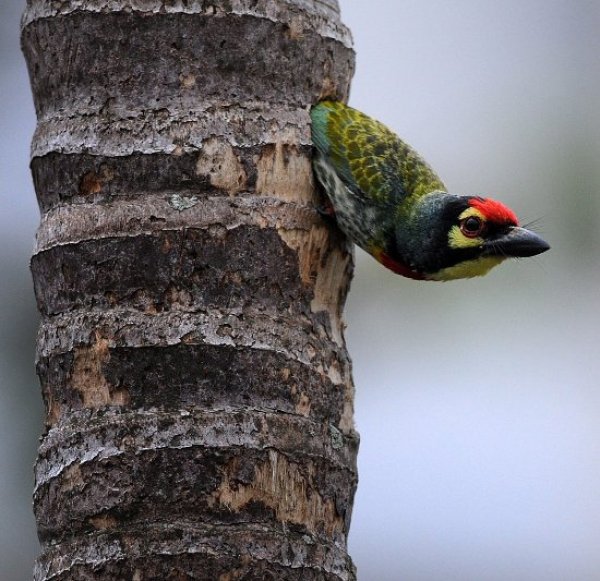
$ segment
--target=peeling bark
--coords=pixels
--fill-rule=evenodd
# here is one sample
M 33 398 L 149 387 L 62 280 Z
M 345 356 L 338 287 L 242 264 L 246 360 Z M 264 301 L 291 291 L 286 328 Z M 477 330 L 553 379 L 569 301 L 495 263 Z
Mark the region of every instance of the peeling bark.
M 358 437 L 352 424 L 353 384 L 343 334 L 342 312 L 353 266 L 349 246 L 341 234 L 324 223 L 316 213 L 310 159 L 309 107 L 323 97 L 346 99 L 354 63 L 349 32 L 340 21 L 337 0 L 28 0 L 22 34 L 38 118 L 31 167 L 42 216 L 31 266 L 41 319 L 37 366 L 47 410 L 47 426 L 36 465 L 35 511 L 42 550 L 34 572 L 35 580 L 149 579 L 255 579 L 350 580 L 356 577 L 346 546 L 355 489 Z

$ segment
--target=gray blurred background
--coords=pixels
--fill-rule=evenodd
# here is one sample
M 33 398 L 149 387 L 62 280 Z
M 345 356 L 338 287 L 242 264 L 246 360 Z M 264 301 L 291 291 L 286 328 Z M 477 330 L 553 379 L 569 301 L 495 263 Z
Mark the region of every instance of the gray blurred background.
M 353 30 L 358 58 L 350 104 L 387 123 L 426 157 L 453 192 L 495 196 L 513 207 L 523 221 L 541 218 L 536 228 L 552 245 L 552 250 L 541 257 L 503 265 L 483 279 L 449 283 L 420 283 L 392 275 L 360 251 L 346 315 L 357 390 L 356 421 L 361 434 L 360 481 L 349 544 L 362 581 L 600 581 L 600 196 L 600 124 L 598 114 L 600 91 L 600 3 L 596 0 L 453 0 L 341 0 L 343 19 Z M 36 444 L 42 425 L 42 404 L 33 368 L 36 315 L 28 265 L 38 214 L 28 167 L 28 149 L 35 122 L 25 67 L 17 39 L 22 0 L 2 0 L 0 7 L 0 200 L 0 581 L 29 580 L 37 546 L 30 501 Z

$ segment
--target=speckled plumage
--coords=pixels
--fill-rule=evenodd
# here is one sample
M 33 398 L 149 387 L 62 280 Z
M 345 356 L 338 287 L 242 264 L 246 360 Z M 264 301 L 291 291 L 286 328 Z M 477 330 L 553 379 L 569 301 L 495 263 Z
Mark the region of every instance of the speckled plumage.
M 446 280 L 481 275 L 510 255 L 500 243 L 500 238 L 515 230 L 522 237 L 527 232 L 529 246 L 518 249 L 512 234 L 511 250 L 531 253 L 512 255 L 525 256 L 547 250 L 549 246 L 535 235 L 518 227 L 515 214 L 499 202 L 477 197 L 457 196 L 446 192 L 444 184 L 427 163 L 407 144 L 381 123 L 339 102 L 324 101 L 311 110 L 313 144 L 315 149 L 313 166 L 317 177 L 332 205 L 336 220 L 341 229 L 357 244 L 394 272 L 416 279 Z M 482 236 L 476 238 L 462 229 L 467 217 L 483 222 Z
M 436 190 L 445 191 L 445 187 L 441 180 L 423 159 L 410 147 L 384 125 L 360 112 L 339 102 L 322 102 L 312 110 L 313 132 L 313 140 L 318 151 L 326 157 L 338 173 L 345 178 L 347 185 L 356 184 L 355 188 L 367 195 L 372 201 L 381 204 L 397 203 L 402 198 L 409 196 L 420 196 Z
M 334 205 L 338 222 L 353 232 L 352 236 L 365 250 L 372 252 L 372 245 L 381 246 L 384 240 L 375 240 L 383 224 L 393 227 L 395 220 L 403 216 L 416 198 L 436 190 L 445 191 L 443 183 L 423 159 L 408 145 L 401 140 L 383 124 L 339 102 L 322 102 L 312 110 L 312 134 L 317 153 L 314 165 L 320 181 L 328 184 L 325 188 Z

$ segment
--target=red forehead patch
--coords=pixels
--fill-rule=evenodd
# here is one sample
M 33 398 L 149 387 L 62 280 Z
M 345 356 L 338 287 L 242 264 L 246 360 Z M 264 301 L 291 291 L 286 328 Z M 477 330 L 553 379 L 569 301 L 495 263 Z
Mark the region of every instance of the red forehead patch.
M 488 221 L 500 224 L 518 225 L 518 221 L 517 217 L 513 211 L 503 204 L 493 199 L 472 198 L 469 201 L 470 206 L 475 208 L 481 212 Z

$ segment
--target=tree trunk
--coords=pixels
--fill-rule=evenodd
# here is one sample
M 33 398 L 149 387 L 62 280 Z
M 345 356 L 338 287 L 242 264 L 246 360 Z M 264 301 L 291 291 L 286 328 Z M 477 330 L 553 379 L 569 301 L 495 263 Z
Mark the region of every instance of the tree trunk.
M 353 386 L 342 331 L 341 315 L 353 262 L 345 239 L 321 220 L 314 209 L 309 122 L 309 107 L 323 97 L 346 99 L 354 62 L 349 33 L 340 22 L 337 0 L 28 0 L 22 35 L 38 118 L 31 165 L 42 217 L 31 267 L 41 316 L 37 367 L 47 408 L 47 428 L 37 457 L 34 502 L 42 553 L 35 566 L 35 580 L 126 579 L 137 580 L 352 579 L 356 576 L 345 545 L 356 484 L 357 437 L 352 424 Z

